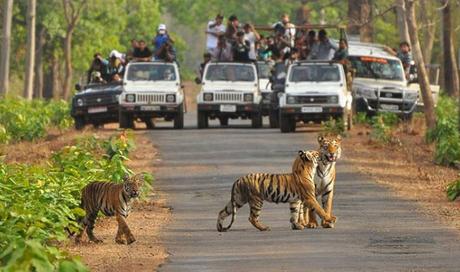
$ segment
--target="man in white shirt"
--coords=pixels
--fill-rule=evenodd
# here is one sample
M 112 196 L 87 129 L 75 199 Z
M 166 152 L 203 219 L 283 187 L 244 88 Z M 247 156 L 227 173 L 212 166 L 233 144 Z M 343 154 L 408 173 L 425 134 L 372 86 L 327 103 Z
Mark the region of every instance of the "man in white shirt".
M 207 26 L 207 29 L 205 33 L 207 34 L 207 43 L 206 41 L 207 52 L 212 52 L 217 46 L 218 42 L 218 38 L 223 35 L 224 35 L 226 29 L 224 25 L 222 24 L 223 20 L 223 16 L 219 14 L 218 14 L 215 19 L 215 20 L 209 22 Z
M 250 46 L 249 57 L 250 60 L 256 60 L 257 56 L 255 45 L 256 42 L 260 40 L 260 36 L 259 34 L 251 24 L 245 24 L 243 28 L 244 30 L 244 39 L 249 42 Z
M 290 19 L 288 14 L 283 14 L 281 17 L 281 21 L 278 22 L 273 25 L 275 32 L 283 34 L 285 40 L 286 39 L 287 40 L 290 47 L 294 47 L 295 43 L 296 30 L 294 24 L 290 23 Z

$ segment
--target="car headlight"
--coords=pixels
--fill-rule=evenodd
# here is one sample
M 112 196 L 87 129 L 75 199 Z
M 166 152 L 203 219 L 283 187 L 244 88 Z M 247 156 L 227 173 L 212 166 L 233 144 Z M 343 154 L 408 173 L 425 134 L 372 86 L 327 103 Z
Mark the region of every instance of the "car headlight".
M 363 88 L 358 88 L 357 91 L 357 95 L 366 98 L 376 98 L 376 91 L 375 89 Z
M 253 100 L 253 94 L 244 94 L 244 102 L 252 102 Z
M 166 102 L 171 103 L 176 101 L 176 99 L 175 94 L 169 94 L 167 95 L 166 96 Z
M 337 104 L 338 102 L 338 96 L 329 96 L 328 98 L 328 102 L 332 104 Z
M 406 91 L 404 95 L 404 99 L 411 100 L 415 100 L 417 99 L 419 94 L 417 93 L 419 92 L 413 91 Z
M 119 100 L 120 95 L 118 94 L 114 96 L 114 101 L 116 102 L 120 101 Z
M 76 100 L 76 104 L 81 107 L 82 106 L 84 105 L 84 102 L 82 98 L 80 98 Z
M 286 100 L 288 104 L 296 104 L 297 102 L 297 97 L 293 96 L 287 96 L 287 100 Z
M 128 94 L 125 96 L 125 100 L 130 103 L 136 102 L 135 101 L 135 94 Z
M 204 93 L 203 96 L 203 100 L 206 101 L 213 101 L 213 93 Z

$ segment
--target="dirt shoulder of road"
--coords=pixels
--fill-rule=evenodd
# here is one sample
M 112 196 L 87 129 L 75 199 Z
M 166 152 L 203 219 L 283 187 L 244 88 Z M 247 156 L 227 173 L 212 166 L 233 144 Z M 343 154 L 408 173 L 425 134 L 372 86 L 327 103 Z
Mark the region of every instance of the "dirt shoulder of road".
M 446 194 L 446 188 L 448 184 L 459 177 L 459 170 L 438 165 L 433 162 L 434 146 L 426 144 L 424 137 L 425 133 L 424 123 L 422 119 L 415 119 L 410 129 L 411 133 L 406 133 L 407 129 L 401 126 L 394 132 L 394 136 L 399 139 L 400 144 L 385 145 L 371 140 L 369 136 L 370 128 L 363 125 L 356 126 L 343 141 L 343 147 L 346 159 L 350 161 L 358 171 L 369 176 L 378 183 L 388 188 L 398 196 L 416 202 L 419 207 L 419 211 L 459 230 L 460 230 L 460 201 L 452 202 L 448 201 Z
M 132 211 L 127 219 L 128 224 L 137 241 L 129 246 L 116 244 L 114 240 L 117 229 L 117 224 L 115 218 L 102 218 L 97 221 L 94 233 L 105 242 L 101 244 L 96 244 L 85 242 L 77 246 L 73 241 L 69 241 L 63 246 L 70 254 L 80 256 L 82 261 L 88 266 L 91 271 L 153 271 L 164 262 L 168 254 L 159 238 L 160 230 L 171 219 L 171 213 L 165 204 L 165 196 L 156 191 L 154 180 L 152 193 L 147 200 L 134 202 Z M 104 129 L 97 130 L 90 128 L 83 131 L 70 130 L 65 132 L 53 131 L 44 139 L 33 142 L 23 142 L 15 144 L 0 146 L 0 153 L 8 163 L 18 163 L 43 164 L 51 157 L 53 153 L 65 146 L 74 144 L 79 137 L 94 135 L 100 138 L 107 138 L 116 133 L 116 125 L 106 125 Z M 145 135 L 145 130 L 133 131 L 136 149 L 130 153 L 130 160 L 127 165 L 136 173 L 143 172 L 155 173 L 154 164 L 157 157 L 157 152 L 153 144 Z

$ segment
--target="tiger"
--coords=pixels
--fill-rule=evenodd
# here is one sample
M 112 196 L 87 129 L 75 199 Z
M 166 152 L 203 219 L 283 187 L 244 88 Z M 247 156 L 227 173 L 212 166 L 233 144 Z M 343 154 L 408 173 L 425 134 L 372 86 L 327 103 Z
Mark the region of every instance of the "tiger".
M 341 143 L 342 139 L 340 135 L 336 136 L 330 136 L 328 137 L 318 136 L 317 140 L 319 144 L 319 159 L 316 174 L 314 179 L 315 183 L 315 193 L 317 198 L 321 198 L 321 203 L 324 210 L 329 216 L 332 216 L 332 207 L 334 192 L 334 188 L 336 177 L 336 162 L 341 156 Z M 309 210 L 307 205 L 303 203 L 303 207 L 299 208 L 300 212 L 299 219 L 304 227 L 311 228 L 316 228 L 318 224 L 314 210 Z M 324 228 L 333 228 L 335 223 L 331 222 L 323 221 L 321 225 Z
M 140 190 L 143 180 L 143 174 L 138 174 L 132 177 L 124 176 L 123 183 L 118 184 L 111 182 L 91 182 L 82 189 L 81 198 L 81 203 L 80 207 L 85 210 L 86 214 L 79 222 L 83 226 L 76 238 L 76 242 L 79 243 L 85 229 L 89 240 L 95 243 L 103 242 L 95 236 L 93 232 L 95 222 L 99 211 L 110 217 L 115 215 L 118 223 L 118 229 L 115 240 L 119 244 L 126 244 L 123 238 L 123 234 L 126 238 L 126 242 L 128 245 L 136 241 L 125 220 L 131 209 L 130 205 L 133 198 L 137 198 L 140 194 Z
M 328 215 L 321 207 L 315 198 L 314 185 L 314 177 L 316 173 L 317 163 L 319 155 L 318 151 L 304 151 L 300 150 L 297 155 L 292 167 L 292 173 L 280 174 L 258 173 L 252 173 L 239 178 L 233 183 L 231 194 L 231 199 L 224 208 L 219 212 L 217 220 L 217 231 L 222 232 L 229 230 L 235 219 L 237 210 L 247 203 L 249 203 L 250 209 L 249 222 L 256 228 L 261 231 L 267 231 L 271 228 L 262 224 L 259 219 L 264 200 L 269 202 L 280 203 L 289 203 L 291 216 L 290 220 L 292 229 L 296 230 L 300 230 L 304 228 L 299 221 L 299 210 L 301 203 L 305 203 L 309 207 L 316 211 L 325 222 L 335 222 L 335 218 Z M 231 223 L 227 227 L 223 227 L 223 220 L 231 215 Z

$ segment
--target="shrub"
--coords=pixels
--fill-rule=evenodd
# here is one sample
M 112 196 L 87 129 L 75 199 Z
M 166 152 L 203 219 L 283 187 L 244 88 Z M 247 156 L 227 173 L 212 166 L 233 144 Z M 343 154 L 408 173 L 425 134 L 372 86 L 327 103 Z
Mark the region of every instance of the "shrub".
M 371 138 L 379 142 L 386 143 L 394 143 L 399 141 L 393 135 L 393 131 L 396 126 L 400 120 L 396 114 L 392 113 L 380 113 L 372 117 L 370 122 L 372 128 L 371 135 L 370 133 Z
M 453 201 L 458 197 L 460 196 L 460 179 L 458 180 L 453 182 L 448 186 L 447 191 L 447 197 L 448 195 L 449 200 Z
M 327 135 L 337 135 L 346 136 L 345 124 L 343 120 L 341 119 L 335 119 L 331 117 L 329 120 L 322 123 L 323 132 Z

